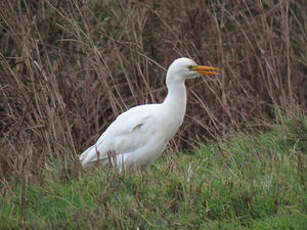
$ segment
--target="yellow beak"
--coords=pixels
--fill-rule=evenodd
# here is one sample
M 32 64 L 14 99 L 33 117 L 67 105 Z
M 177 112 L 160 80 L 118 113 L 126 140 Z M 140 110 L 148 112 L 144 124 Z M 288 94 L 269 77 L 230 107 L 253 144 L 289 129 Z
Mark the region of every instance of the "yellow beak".
M 220 75 L 220 73 L 214 71 L 218 71 L 219 70 L 218 68 L 207 66 L 197 65 L 195 66 L 190 66 L 190 70 L 198 72 L 202 74 L 215 75 Z

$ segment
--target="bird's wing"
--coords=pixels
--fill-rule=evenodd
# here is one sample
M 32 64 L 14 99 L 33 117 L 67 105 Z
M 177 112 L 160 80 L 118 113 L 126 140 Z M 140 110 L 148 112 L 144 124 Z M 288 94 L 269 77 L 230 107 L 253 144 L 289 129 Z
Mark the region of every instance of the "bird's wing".
M 155 125 L 157 121 L 154 115 L 152 107 L 144 105 L 135 107 L 118 116 L 116 120 L 111 123 L 110 125 L 97 141 L 95 145 L 91 147 L 87 150 L 81 155 L 80 160 L 88 162 L 97 160 L 97 150 L 99 153 L 99 158 L 106 156 L 109 151 L 111 151 L 117 154 L 125 153 L 134 151 L 139 148 L 143 147 L 150 139 L 154 135 L 157 130 L 158 125 Z
M 151 111 L 151 106 L 142 105 L 144 106 L 140 106 L 134 107 L 127 111 L 119 115 L 110 125 L 100 137 L 97 142 L 98 143 L 103 140 L 110 136 L 114 137 L 131 134 L 132 133 L 140 129 L 141 128 L 153 119 L 153 117 Z

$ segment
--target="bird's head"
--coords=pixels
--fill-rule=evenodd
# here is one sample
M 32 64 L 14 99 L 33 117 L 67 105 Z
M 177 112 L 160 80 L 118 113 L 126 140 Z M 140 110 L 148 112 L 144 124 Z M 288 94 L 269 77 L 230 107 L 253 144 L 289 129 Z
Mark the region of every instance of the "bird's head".
M 175 59 L 171 65 L 169 67 L 167 74 L 167 81 L 171 82 L 172 81 L 182 81 L 200 76 L 201 74 L 214 75 L 220 75 L 217 71 L 218 69 L 214 67 L 205 66 L 199 65 L 196 64 L 196 62 L 189 58 L 183 57 L 181 58 Z

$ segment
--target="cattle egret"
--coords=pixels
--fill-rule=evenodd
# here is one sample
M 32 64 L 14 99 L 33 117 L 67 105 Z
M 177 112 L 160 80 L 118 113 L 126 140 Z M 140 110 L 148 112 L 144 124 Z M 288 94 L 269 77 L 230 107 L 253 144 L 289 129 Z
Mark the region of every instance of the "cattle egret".
M 84 151 L 80 156 L 80 160 L 83 167 L 95 166 L 95 162 L 101 163 L 105 165 L 109 164 L 116 167 L 121 171 L 127 168 L 136 166 L 137 167 L 149 165 L 159 157 L 166 147 L 171 138 L 174 136 L 183 121 L 186 110 L 186 95 L 185 80 L 197 77 L 201 74 L 217 75 L 218 68 L 198 65 L 192 60 L 188 58 L 183 57 L 177 59 L 169 66 L 166 77 L 166 82 L 168 93 L 163 103 L 157 104 L 148 104 L 136 106 L 121 114 L 116 118 L 99 138 L 95 144 Z

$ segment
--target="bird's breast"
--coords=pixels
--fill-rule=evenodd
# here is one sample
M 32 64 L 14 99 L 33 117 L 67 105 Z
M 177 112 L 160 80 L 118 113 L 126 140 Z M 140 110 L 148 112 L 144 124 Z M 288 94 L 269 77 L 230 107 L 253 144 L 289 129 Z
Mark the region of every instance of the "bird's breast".
M 183 122 L 183 116 L 173 115 L 175 116 L 169 116 L 161 117 L 161 123 L 160 128 L 161 126 L 161 132 L 165 133 L 164 134 L 164 138 L 166 141 L 167 142 L 175 135 L 178 129 L 181 125 Z

